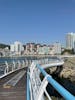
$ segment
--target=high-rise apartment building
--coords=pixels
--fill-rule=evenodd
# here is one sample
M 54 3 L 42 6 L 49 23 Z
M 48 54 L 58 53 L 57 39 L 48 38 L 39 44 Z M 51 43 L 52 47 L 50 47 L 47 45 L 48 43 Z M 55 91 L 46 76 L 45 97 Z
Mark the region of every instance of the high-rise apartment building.
M 68 33 L 66 36 L 66 48 L 69 49 L 74 49 L 75 36 L 75 33 L 71 32 L 72 33 Z
M 13 42 L 15 43 L 10 46 L 10 50 L 11 52 L 15 52 L 15 54 L 21 54 L 21 53 L 24 49 L 22 43 L 17 41 L 15 42 Z
M 14 44 L 11 44 L 10 46 L 10 50 L 11 52 L 15 52 L 15 49 Z
M 54 50 L 54 54 L 61 54 L 61 43 L 57 42 L 53 44 L 54 48 L 53 46 Z
M 22 43 L 17 41 L 14 43 L 15 48 L 15 52 L 21 52 L 22 50 Z

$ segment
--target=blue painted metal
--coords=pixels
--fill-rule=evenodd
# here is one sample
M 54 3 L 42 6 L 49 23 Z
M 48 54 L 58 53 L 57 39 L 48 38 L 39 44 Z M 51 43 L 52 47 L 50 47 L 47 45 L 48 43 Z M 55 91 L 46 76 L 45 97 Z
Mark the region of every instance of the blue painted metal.
M 29 82 L 29 74 L 27 72 L 27 100 L 30 100 L 30 93 Z
M 41 73 L 45 76 L 47 75 L 48 76 L 47 79 L 50 84 L 57 90 L 59 94 L 61 94 L 62 97 L 67 100 L 75 100 L 75 96 L 74 96 L 69 92 L 62 86 L 49 75 L 48 75 L 44 69 L 42 67 L 42 65 L 41 67 L 38 63 L 36 67 L 40 69 Z

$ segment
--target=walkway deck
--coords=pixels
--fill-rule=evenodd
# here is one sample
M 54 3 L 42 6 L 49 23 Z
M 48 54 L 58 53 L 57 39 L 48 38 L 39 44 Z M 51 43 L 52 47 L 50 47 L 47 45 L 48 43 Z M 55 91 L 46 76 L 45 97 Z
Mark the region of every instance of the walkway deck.
M 7 86 L 2 85 L 4 84 L 10 79 L 15 76 L 18 72 L 17 72 L 15 73 L 14 73 L 0 80 L 0 100 L 26 100 L 26 80 L 27 76 L 26 78 L 26 72 L 24 75 L 20 80 L 15 86 L 9 86 L 11 85 Z M 25 70 L 27 69 L 22 69 Z

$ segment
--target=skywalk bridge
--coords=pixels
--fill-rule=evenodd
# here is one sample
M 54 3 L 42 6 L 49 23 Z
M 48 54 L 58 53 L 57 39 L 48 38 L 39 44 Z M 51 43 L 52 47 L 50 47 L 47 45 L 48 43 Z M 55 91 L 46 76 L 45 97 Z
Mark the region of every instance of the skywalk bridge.
M 14 61 L 11 63 L 5 62 L 5 64 L 0 65 L 0 70 L 3 71 L 0 77 L 0 100 L 14 100 L 12 99 L 17 100 L 52 100 L 50 94 L 49 95 L 46 89 L 46 88 L 48 84 L 48 83 L 52 85 L 52 87 L 56 89 L 61 96 L 66 100 L 75 100 L 75 96 L 74 96 L 70 93 L 55 80 L 48 74 L 47 75 L 46 71 L 43 69 L 52 67 L 56 66 L 61 67 L 64 63 L 61 59 L 57 58 L 58 59 L 52 59 L 54 60 L 47 58 L 42 58 L 44 59 L 32 60 L 26 60 L 26 59 L 22 61 L 14 62 Z M 40 78 L 40 73 L 42 73 L 44 77 L 44 78 L 42 81 Z

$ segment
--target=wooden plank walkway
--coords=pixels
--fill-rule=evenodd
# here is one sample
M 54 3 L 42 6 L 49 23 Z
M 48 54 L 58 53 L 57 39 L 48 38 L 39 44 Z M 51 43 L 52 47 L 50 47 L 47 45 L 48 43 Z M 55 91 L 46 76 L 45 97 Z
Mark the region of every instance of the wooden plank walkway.
M 0 100 L 26 100 L 26 84 L 27 86 L 26 82 L 27 84 L 26 79 L 27 79 L 26 72 L 24 75 L 20 80 L 15 86 L 9 86 L 11 85 L 7 86 L 4 87 L 3 84 L 13 77 L 13 76 L 17 74 L 18 72 L 17 73 L 13 73 L 13 74 L 6 77 L 0 80 Z M 25 70 L 26 70 L 26 69 L 25 68 Z

